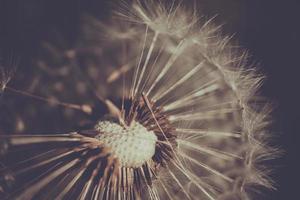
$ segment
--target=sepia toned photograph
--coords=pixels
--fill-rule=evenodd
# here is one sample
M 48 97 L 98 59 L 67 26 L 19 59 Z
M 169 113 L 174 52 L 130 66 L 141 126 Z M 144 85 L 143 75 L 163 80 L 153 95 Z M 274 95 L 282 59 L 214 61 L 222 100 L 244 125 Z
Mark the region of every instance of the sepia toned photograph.
M 299 66 L 300 4 L 296 1 L 226 0 L 0 0 L 0 200 L 297 200 L 299 195 L 299 137 L 300 103 L 298 70 Z

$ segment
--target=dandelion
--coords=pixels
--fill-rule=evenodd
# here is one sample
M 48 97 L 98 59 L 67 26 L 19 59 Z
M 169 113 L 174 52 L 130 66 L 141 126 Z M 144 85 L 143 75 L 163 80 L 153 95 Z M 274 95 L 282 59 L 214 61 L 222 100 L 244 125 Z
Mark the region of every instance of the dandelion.
M 247 65 L 247 52 L 230 44 L 230 37 L 222 37 L 218 27 L 213 26 L 211 20 L 203 23 L 194 13 L 175 3 L 168 6 L 152 1 L 142 3 L 136 0 L 132 5 L 122 4 L 115 18 L 107 24 L 98 22 L 89 18 L 89 22 L 76 48 L 64 49 L 59 53 L 50 46 L 54 60 L 37 62 L 41 71 L 54 78 L 44 79 L 49 82 L 47 92 L 59 89 L 62 99 L 79 99 L 83 102 L 89 102 L 92 95 L 105 106 L 105 114 L 89 129 L 64 134 L 22 135 L 1 135 L 0 152 L 1 159 L 0 176 L 0 194 L 7 199 L 188 199 L 215 200 L 252 199 L 257 186 L 272 187 L 267 170 L 260 164 L 273 156 L 273 149 L 267 146 L 265 128 L 268 123 L 269 109 L 255 96 L 263 78 Z M 63 76 L 71 78 L 72 73 L 81 74 L 81 79 L 76 76 L 76 84 L 70 80 L 71 88 L 63 91 L 60 82 Z M 100 112 L 92 106 L 81 107 L 80 111 L 88 113 Z M 76 105 L 55 101 L 51 102 L 76 110 Z M 50 64 L 64 63 L 58 68 L 48 68 Z M 51 101 L 40 97 L 40 100 Z

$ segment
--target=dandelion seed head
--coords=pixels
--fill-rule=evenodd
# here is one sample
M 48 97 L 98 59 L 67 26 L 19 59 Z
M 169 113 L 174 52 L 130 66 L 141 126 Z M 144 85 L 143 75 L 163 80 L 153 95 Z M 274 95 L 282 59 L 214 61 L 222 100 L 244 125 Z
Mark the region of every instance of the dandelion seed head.
M 263 161 L 274 157 L 274 149 L 268 146 L 267 131 L 269 107 L 256 96 L 263 77 L 248 62 L 248 52 L 231 44 L 231 37 L 224 36 L 219 32 L 220 26 L 213 26 L 212 20 L 203 21 L 191 10 L 183 9 L 179 2 L 166 5 L 151 0 L 143 2 L 135 0 L 133 5 L 122 5 L 117 13 L 119 17 L 113 17 L 109 23 L 102 23 L 92 19 L 86 24 L 84 34 L 78 43 L 78 48 L 61 50 L 48 46 L 56 59 L 40 63 L 40 79 L 46 82 L 48 93 L 56 99 L 79 100 L 83 103 L 79 110 L 87 114 L 93 114 L 94 108 L 87 103 L 94 97 L 107 106 L 102 116 L 113 115 L 114 119 L 101 120 L 91 130 L 75 132 L 71 134 L 36 136 L 19 136 L 6 139 L 9 145 L 3 146 L 0 153 L 9 158 L 10 153 L 9 148 L 17 146 L 29 145 L 49 144 L 49 148 L 39 155 L 40 151 L 32 151 L 33 155 L 20 166 L 33 171 L 40 167 L 45 170 L 37 170 L 37 175 L 27 174 L 25 169 L 15 176 L 15 180 L 22 179 L 23 174 L 28 181 L 37 177 L 42 177 L 19 195 L 25 199 L 40 197 L 42 191 L 59 182 L 47 199 L 61 199 L 66 196 L 70 199 L 111 199 L 126 200 L 130 199 L 211 200 L 253 199 L 251 190 L 258 186 L 272 188 L 272 183 L 268 177 L 268 171 L 262 165 Z M 68 116 L 73 123 L 81 120 L 71 120 L 76 111 Z M 75 87 L 73 78 L 80 84 Z M 37 91 L 41 93 L 46 91 L 42 88 Z M 63 177 L 60 183 L 56 177 Z M 13 169 L 19 169 L 17 164 Z M 45 171 L 46 175 L 39 173 Z
M 157 141 L 157 138 L 153 131 L 149 131 L 143 126 L 137 122 L 133 122 L 129 127 L 125 128 L 116 123 L 109 121 L 101 121 L 96 125 L 95 129 L 101 132 L 96 138 L 110 148 L 115 155 L 119 160 L 121 166 L 126 167 L 140 167 L 147 161 L 151 160 L 155 153 L 155 145 Z

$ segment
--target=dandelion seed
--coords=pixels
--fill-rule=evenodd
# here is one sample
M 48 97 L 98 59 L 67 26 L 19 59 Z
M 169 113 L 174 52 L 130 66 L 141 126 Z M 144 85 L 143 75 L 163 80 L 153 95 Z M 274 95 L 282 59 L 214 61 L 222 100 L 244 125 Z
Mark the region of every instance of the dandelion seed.
M 0 91 L 1 93 L 5 90 L 7 85 L 11 79 L 15 72 L 19 61 L 19 57 L 18 59 L 13 53 L 9 53 L 8 56 L 4 56 L 3 54 L 5 53 L 0 53 L 2 54 L 0 57 Z
M 251 189 L 256 185 L 273 188 L 260 162 L 274 153 L 273 149 L 267 146 L 265 139 L 268 111 L 264 106 L 259 107 L 253 104 L 256 92 L 261 82 L 261 77 L 245 65 L 246 56 L 244 51 L 228 45 L 228 38 L 220 37 L 217 29 L 209 22 L 201 23 L 197 17 L 174 3 L 169 7 L 151 1 L 143 3 L 136 1 L 132 6 L 125 5 L 117 15 L 123 19 L 115 18 L 107 25 L 92 20 L 91 25 L 86 32 L 88 37 L 82 39 L 80 47 L 62 52 L 63 67 L 71 72 L 80 73 L 96 99 L 104 103 L 107 113 L 90 130 L 82 130 L 66 134 L 40 135 L 2 135 L 0 145 L 1 166 L 0 171 L 0 193 L 4 199 L 168 199 L 204 199 L 214 200 L 251 199 Z M 90 96 L 80 89 L 80 95 L 70 98 L 81 98 L 88 103 Z M 89 105 L 79 107 L 86 113 L 95 112 Z M 94 53 L 95 45 L 102 50 Z M 65 92 L 66 97 L 71 93 Z

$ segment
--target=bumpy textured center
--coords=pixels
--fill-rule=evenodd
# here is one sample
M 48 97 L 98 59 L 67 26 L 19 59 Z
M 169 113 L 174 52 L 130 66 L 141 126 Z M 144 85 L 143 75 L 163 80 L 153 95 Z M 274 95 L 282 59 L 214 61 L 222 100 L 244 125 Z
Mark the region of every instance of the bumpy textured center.
M 143 165 L 147 161 L 151 159 L 155 153 L 155 145 L 157 141 L 157 137 L 153 131 L 149 131 L 143 126 L 137 122 L 133 122 L 130 127 L 126 128 L 116 123 L 108 121 L 101 121 L 94 127 L 102 133 L 95 137 L 106 145 L 106 146 L 111 148 L 112 152 L 116 155 L 119 160 L 121 165 L 125 167 L 139 167 Z

